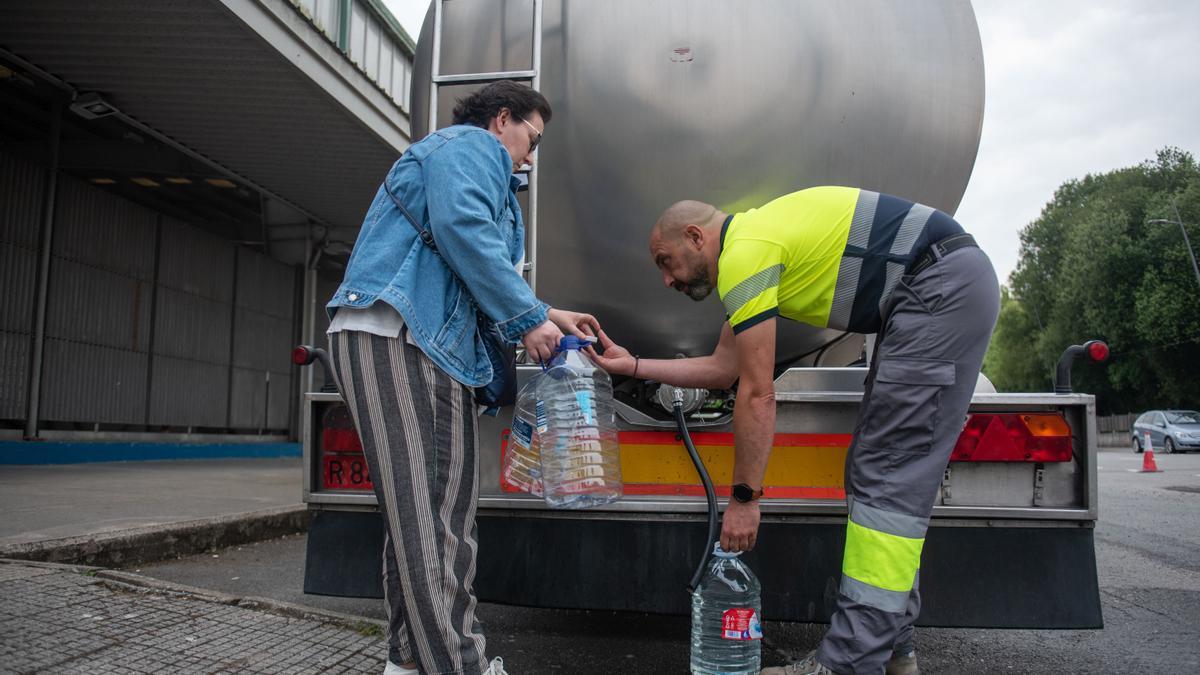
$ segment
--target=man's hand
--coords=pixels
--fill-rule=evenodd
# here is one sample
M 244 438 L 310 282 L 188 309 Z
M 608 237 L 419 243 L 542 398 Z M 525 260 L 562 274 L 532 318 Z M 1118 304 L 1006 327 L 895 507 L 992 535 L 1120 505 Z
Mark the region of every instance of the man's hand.
M 600 325 L 593 315 L 565 310 L 551 308 L 548 312 L 548 318 L 564 333 L 569 333 L 580 338 L 597 335 L 600 331 Z
M 547 320 L 523 336 L 522 342 L 530 358 L 538 362 L 548 362 L 553 356 L 563 335 L 562 331 L 551 321 Z
M 731 499 L 724 513 L 720 538 L 720 543 L 723 550 L 728 552 L 752 551 L 756 542 L 760 519 L 760 509 L 757 501 L 744 504 Z
M 600 354 L 592 347 L 586 348 L 586 353 L 592 361 L 610 374 L 627 375 L 632 375 L 635 365 L 635 359 L 627 349 L 616 344 L 601 330 L 598 335 L 604 354 Z

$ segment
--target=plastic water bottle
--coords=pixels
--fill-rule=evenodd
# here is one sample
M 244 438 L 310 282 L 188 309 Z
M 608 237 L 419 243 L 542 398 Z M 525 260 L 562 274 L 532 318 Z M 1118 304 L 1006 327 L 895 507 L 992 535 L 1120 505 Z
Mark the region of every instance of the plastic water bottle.
M 536 430 L 545 424 L 545 415 L 544 406 L 538 401 L 536 393 L 537 376 L 525 384 L 519 392 L 514 414 L 509 441 L 503 462 L 502 475 L 506 483 L 522 491 L 538 496 L 543 495 L 542 470 L 540 452 L 540 436 Z
M 623 493 L 619 449 L 611 380 L 604 370 L 595 366 L 581 350 L 591 342 L 567 335 L 560 342 L 560 352 L 550 363 L 548 369 L 537 377 L 535 393 L 546 415 L 537 414 L 540 443 L 544 500 L 550 507 L 579 509 L 607 504 L 620 498 Z
M 756 675 L 760 672 L 761 650 L 761 613 L 760 584 L 748 567 L 739 560 L 740 553 L 728 553 L 722 550 L 718 542 L 714 547 L 714 552 L 707 571 L 692 597 L 691 650 L 690 668 L 693 675 Z

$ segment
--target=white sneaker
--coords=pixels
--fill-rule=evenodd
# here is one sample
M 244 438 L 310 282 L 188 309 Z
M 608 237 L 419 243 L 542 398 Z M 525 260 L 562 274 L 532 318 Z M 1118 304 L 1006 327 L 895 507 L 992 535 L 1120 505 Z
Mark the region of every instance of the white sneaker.
M 495 657 L 491 662 L 488 668 L 480 675 L 509 675 L 503 665 L 503 659 L 499 657 Z
M 388 661 L 385 668 L 384 675 L 419 675 L 418 670 L 400 666 Z

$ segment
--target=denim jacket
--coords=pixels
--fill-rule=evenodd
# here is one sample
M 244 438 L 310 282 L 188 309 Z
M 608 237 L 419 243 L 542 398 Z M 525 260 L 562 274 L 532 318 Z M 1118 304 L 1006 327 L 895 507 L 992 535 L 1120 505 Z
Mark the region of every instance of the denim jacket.
M 326 307 L 331 319 L 339 306 L 365 307 L 384 300 L 401 314 L 413 340 L 432 361 L 456 380 L 470 387 L 483 386 L 494 377 L 477 325 L 478 310 L 495 322 L 503 336 L 513 343 L 547 319 L 548 306 L 539 301 L 514 267 L 524 252 L 524 226 L 515 192 L 518 181 L 511 174 L 512 161 L 505 147 L 486 129 L 460 124 L 436 131 L 410 147 L 386 174 L 385 183 L 416 219 L 432 232 L 437 251 L 427 247 L 381 185 L 364 220 L 340 286 Z

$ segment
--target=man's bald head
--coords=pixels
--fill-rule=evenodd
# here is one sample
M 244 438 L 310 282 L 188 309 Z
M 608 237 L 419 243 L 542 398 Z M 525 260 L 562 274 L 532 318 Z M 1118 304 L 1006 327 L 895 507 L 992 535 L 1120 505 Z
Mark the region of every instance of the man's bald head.
M 662 213 L 656 222 L 651 233 L 652 238 L 657 237 L 664 241 L 674 241 L 681 236 L 688 225 L 695 225 L 706 229 L 722 215 L 715 206 L 704 202 L 693 200 L 683 200 L 673 204 Z
M 720 249 L 720 229 L 726 215 L 711 204 L 692 200 L 679 201 L 666 209 L 656 222 L 649 237 L 650 253 L 661 273 L 665 285 L 685 293 L 694 300 L 702 300 L 714 290 L 717 271 L 717 261 Z

